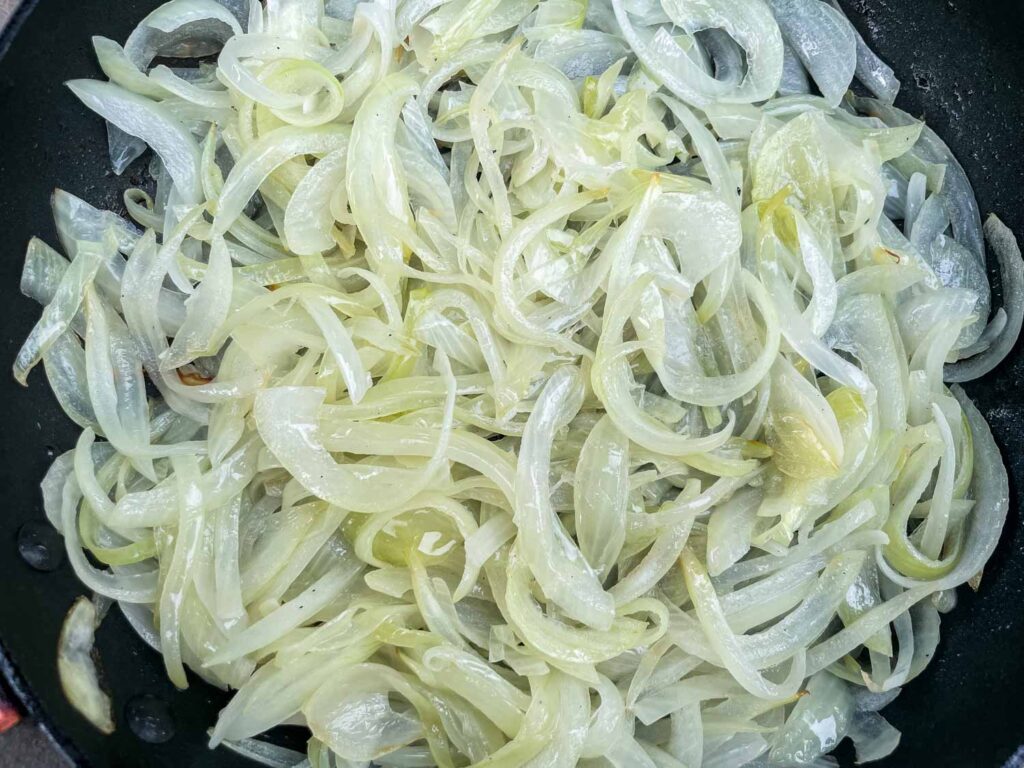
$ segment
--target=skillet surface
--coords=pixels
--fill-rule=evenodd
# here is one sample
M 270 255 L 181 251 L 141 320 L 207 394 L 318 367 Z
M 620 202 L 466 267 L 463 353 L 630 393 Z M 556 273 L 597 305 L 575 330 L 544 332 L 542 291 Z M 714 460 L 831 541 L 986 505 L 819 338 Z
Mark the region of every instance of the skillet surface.
M 98 647 L 114 697 L 118 731 L 108 739 L 95 732 L 63 699 L 56 676 L 55 651 L 61 620 L 81 588 L 66 562 L 51 574 L 32 570 L 18 555 L 17 538 L 22 525 L 43 520 L 38 484 L 53 456 L 73 446 L 78 430 L 61 414 L 40 373 L 34 373 L 29 391 L 18 386 L 7 371 L 21 342 L 39 314 L 37 306 L 17 293 L 25 243 L 35 234 L 57 245 L 47 200 L 55 184 L 101 207 L 122 211 L 121 192 L 139 180 L 145 157 L 117 178 L 108 170 L 103 123 L 81 107 L 62 83 L 69 78 L 99 75 L 89 38 L 96 33 L 121 41 L 158 0 L 28 1 L 0 41 L 0 314 L 0 397 L 4 410 L 0 441 L 0 484 L 6 500 L 0 513 L 0 665 L 26 706 L 77 764 L 97 768 L 230 768 L 253 765 L 223 750 L 207 751 L 205 734 L 226 696 L 199 683 L 179 694 L 165 678 L 159 657 L 136 638 L 115 608 L 98 632 Z M 1024 740 L 1024 720 L 1019 703 L 1024 680 L 1024 569 L 1024 388 L 1024 356 L 1019 349 L 997 372 L 967 388 L 990 423 L 1010 468 L 1013 502 L 1003 541 L 987 570 L 979 595 L 962 588 L 959 607 L 942 621 L 942 641 L 932 667 L 911 684 L 885 713 L 903 733 L 903 745 L 881 767 L 999 768 Z M 893 66 L 904 85 L 898 105 L 925 119 L 949 142 L 976 186 L 983 215 L 995 210 L 1019 235 L 1024 235 L 1024 36 L 1024 4 L 1018 0 L 842 0 L 868 42 Z M 125 724 L 125 703 L 139 694 L 152 694 L 169 703 L 177 734 L 164 745 L 144 744 Z M 851 750 L 843 749 L 843 765 L 853 765 Z

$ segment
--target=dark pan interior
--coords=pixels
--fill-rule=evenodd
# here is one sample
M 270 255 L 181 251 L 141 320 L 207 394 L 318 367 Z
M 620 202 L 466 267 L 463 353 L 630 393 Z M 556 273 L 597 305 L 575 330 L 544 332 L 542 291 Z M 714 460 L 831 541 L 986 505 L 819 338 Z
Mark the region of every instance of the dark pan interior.
M 0 398 L 6 411 L 0 434 L 0 485 L 6 498 L 0 518 L 0 664 L 30 712 L 44 724 L 73 759 L 96 768 L 229 768 L 252 765 L 234 755 L 205 748 L 206 732 L 226 696 L 199 683 L 179 694 L 165 678 L 160 659 L 133 635 L 115 608 L 99 630 L 98 646 L 115 702 L 119 730 L 108 739 L 99 735 L 65 703 L 56 678 L 55 651 L 61 619 L 81 589 L 66 562 L 52 574 L 34 571 L 18 556 L 17 533 L 26 522 L 43 520 L 38 484 L 52 457 L 73 445 L 77 430 L 63 417 L 38 371 L 25 391 L 6 373 L 0 374 Z M 36 233 L 56 245 L 47 199 L 57 184 L 99 206 L 122 211 L 121 191 L 137 181 L 144 159 L 117 178 L 108 169 L 102 123 L 79 105 L 62 83 L 69 78 L 98 75 L 89 37 L 98 33 L 121 41 L 157 0 L 43 0 L 30 12 L 23 8 L 19 30 L 9 29 L 0 45 L 11 44 L 0 62 L 0 231 L 0 359 L 6 372 L 40 310 L 17 291 L 25 246 Z M 1024 680 L 1024 542 L 1020 514 L 1024 476 L 1024 356 L 1018 352 L 992 376 L 967 387 L 989 421 L 1009 465 L 1014 499 L 1003 542 L 985 573 L 980 594 L 961 589 L 959 607 L 942 621 L 942 641 L 933 664 L 885 713 L 904 734 L 896 756 L 877 765 L 999 768 L 1024 740 L 1024 716 L 1019 703 Z M 951 144 L 975 184 L 983 213 L 995 211 L 1020 235 L 1024 235 L 1024 140 L 1024 4 L 1019 0 L 844 0 L 844 5 L 864 35 L 904 80 L 899 105 L 926 120 Z M 151 693 L 170 704 L 177 736 L 161 746 L 142 743 L 125 724 L 124 707 L 131 697 Z

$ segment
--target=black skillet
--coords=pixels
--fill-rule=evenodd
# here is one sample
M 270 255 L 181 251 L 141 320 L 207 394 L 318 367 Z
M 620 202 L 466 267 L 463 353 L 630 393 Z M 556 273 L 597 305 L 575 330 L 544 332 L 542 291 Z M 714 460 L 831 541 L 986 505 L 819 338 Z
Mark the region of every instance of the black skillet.
M 200 683 L 177 693 L 164 676 L 160 659 L 135 637 L 115 608 L 99 630 L 98 646 L 115 703 L 118 730 L 104 738 L 71 709 L 59 691 L 54 653 L 62 617 L 82 589 L 65 562 L 51 572 L 35 571 L 19 554 L 18 542 L 44 531 L 38 483 L 55 454 L 72 447 L 77 429 L 62 416 L 39 372 L 26 392 L 5 372 L 40 310 L 17 292 L 25 244 L 36 233 L 56 245 L 47 199 L 56 184 L 97 205 L 122 211 L 121 191 L 138 182 L 144 158 L 118 178 L 109 171 L 102 125 L 61 84 L 72 77 L 99 76 L 89 38 L 98 33 L 121 41 L 158 0 L 27 0 L 0 40 L 0 312 L 0 394 L 6 413 L 0 432 L 0 486 L 6 499 L 0 518 L 0 666 L 20 700 L 76 764 L 98 768 L 231 768 L 252 764 L 222 750 L 208 751 L 205 734 L 226 696 Z M 1009 465 L 1014 500 L 1002 544 L 986 571 L 979 595 L 961 588 L 959 608 L 942 620 L 942 642 L 931 666 L 885 713 L 904 735 L 896 755 L 878 765 L 887 768 L 1000 768 L 1024 741 L 1024 543 L 1020 511 L 1024 506 L 1024 355 L 1019 351 L 987 379 L 967 387 L 990 423 Z M 898 104 L 925 119 L 948 141 L 974 182 L 983 213 L 996 211 L 1019 235 L 1024 235 L 1024 0 L 843 0 L 844 6 L 871 45 L 893 66 L 904 85 Z M 165 703 L 174 724 L 174 736 L 161 745 L 143 742 L 129 728 L 125 715 L 144 695 Z M 853 765 L 850 750 L 841 750 L 845 765 Z

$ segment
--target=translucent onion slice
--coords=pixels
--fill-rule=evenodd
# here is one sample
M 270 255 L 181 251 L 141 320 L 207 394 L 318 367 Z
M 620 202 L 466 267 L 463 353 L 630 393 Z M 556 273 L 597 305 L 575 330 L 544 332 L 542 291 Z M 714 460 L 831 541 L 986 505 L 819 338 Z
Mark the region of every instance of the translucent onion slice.
M 109 734 L 115 730 L 112 702 L 109 696 L 101 687 L 94 646 L 94 634 L 99 622 L 95 606 L 88 598 L 78 597 L 64 621 L 58 646 L 57 668 L 62 688 L 65 695 L 74 708 L 102 733 Z

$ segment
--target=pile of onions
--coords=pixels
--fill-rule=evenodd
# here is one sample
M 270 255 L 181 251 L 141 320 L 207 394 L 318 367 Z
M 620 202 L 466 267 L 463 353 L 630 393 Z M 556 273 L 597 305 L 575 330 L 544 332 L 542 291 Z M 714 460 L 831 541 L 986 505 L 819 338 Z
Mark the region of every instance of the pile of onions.
M 37 239 L 29 244 L 22 290 L 45 307 L 14 365 L 22 383 L 38 362 L 81 437 L 44 478 L 45 507 L 84 586 L 119 605 L 180 688 L 194 675 L 235 692 L 211 738 L 271 766 L 725 768 L 835 764 L 826 753 L 849 736 L 863 761 L 891 753 L 900 736 L 877 712 L 929 663 L 957 586 L 978 578 L 999 537 L 1008 506 L 1007 474 L 984 419 L 955 385 L 992 369 L 1016 342 L 1024 309 L 1024 266 L 1012 234 L 994 217 L 984 228 L 968 177 L 936 134 L 892 105 L 899 84 L 832 4 L 809 0 L 171 0 L 144 19 L 126 41 L 93 40 L 106 81 L 74 80 L 68 87 L 108 124 L 111 162 L 118 174 L 148 150 L 150 185 L 124 193 L 127 220 L 59 190 L 52 202 L 63 254 Z M 61 654 L 70 690 L 94 722 L 112 728 L 90 652 L 95 615 L 83 604 Z M 252 738 L 280 723 L 307 725 L 312 735 L 305 757 Z M 993 313 L 984 265 L 986 236 L 1002 269 L 1005 305 Z M 849 94 L 855 76 L 874 99 Z

